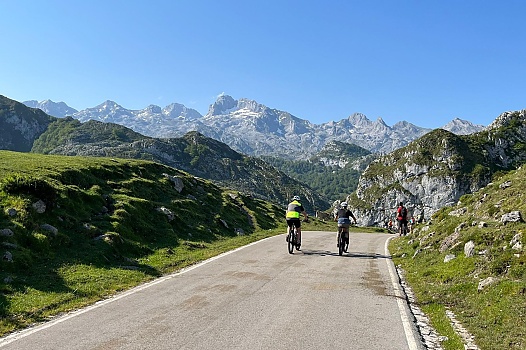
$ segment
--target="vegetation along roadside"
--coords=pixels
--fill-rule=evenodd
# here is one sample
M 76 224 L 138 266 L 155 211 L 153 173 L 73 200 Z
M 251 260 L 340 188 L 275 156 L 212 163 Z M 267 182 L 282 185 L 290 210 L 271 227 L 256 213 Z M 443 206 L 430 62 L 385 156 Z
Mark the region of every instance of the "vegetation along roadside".
M 480 349 L 526 349 L 526 257 L 524 252 L 526 225 L 522 216 L 526 211 L 526 167 L 504 174 L 498 173 L 489 185 L 473 194 L 463 196 L 456 206 L 443 208 L 434 214 L 431 221 L 420 225 L 408 236 L 392 240 L 390 247 L 395 264 L 402 268 L 406 279 L 413 290 L 419 307 L 428 315 L 434 328 L 442 335 L 447 337 L 442 344 L 446 350 L 463 348 L 462 343 L 454 331 L 446 314 L 451 312 L 474 337 L 474 341 Z

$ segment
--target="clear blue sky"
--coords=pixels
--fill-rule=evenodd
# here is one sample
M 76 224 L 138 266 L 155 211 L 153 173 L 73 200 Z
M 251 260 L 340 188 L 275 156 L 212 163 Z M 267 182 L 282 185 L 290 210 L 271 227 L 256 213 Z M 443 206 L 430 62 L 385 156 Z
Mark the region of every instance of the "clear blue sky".
M 439 127 L 456 117 L 487 126 L 503 111 L 526 109 L 526 0 L 491 1 L 477 0 L 406 1 L 344 0 L 311 1 L 307 0 L 143 0 L 0 0 L 0 94 L 19 101 L 48 99 L 62 101 L 79 110 L 95 106 L 109 99 L 129 109 L 141 109 L 151 104 L 163 107 L 176 101 L 205 114 L 220 93 L 227 93 L 236 99 L 250 98 L 271 108 L 280 109 L 317 124 L 345 118 L 356 112 L 364 113 L 372 121 L 381 116 L 388 125 L 404 120 L 426 127 Z

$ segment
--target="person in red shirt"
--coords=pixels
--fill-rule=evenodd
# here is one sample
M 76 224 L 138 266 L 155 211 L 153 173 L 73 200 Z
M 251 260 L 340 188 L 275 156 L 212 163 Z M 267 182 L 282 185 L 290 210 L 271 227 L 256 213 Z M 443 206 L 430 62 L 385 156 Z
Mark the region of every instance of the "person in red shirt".
M 403 204 L 403 202 L 400 202 L 397 211 L 397 218 L 399 229 L 399 235 L 402 236 L 407 234 L 407 222 L 408 224 L 407 217 L 407 209 Z

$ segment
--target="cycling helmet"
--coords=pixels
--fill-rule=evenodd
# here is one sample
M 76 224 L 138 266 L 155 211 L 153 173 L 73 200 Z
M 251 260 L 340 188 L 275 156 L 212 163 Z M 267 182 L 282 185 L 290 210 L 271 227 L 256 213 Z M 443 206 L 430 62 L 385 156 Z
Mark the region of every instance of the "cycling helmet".
M 348 204 L 347 202 L 341 202 L 340 206 L 343 208 L 347 208 Z
M 294 200 L 300 201 L 300 197 L 296 195 L 296 196 L 293 197 L 293 201 Z

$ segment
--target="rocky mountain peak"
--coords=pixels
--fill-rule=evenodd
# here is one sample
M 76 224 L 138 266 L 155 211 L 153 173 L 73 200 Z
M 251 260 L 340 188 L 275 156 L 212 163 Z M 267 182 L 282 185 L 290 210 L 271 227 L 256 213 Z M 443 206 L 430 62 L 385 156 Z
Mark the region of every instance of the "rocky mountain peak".
M 215 103 L 210 106 L 208 113 L 208 115 L 220 115 L 236 107 L 237 105 L 237 101 L 232 98 L 232 97 L 228 95 L 222 94 L 217 99 Z
M 251 112 L 258 113 L 263 113 L 269 108 L 264 105 L 258 103 L 258 102 L 244 98 L 240 98 L 238 102 L 238 107 L 241 109 L 245 109 Z
M 386 127 L 388 127 L 387 125 L 381 117 L 378 117 L 375 123 L 378 125 Z
M 181 118 L 187 120 L 193 120 L 201 118 L 203 116 L 199 112 L 193 109 L 185 107 L 184 105 L 177 103 L 173 103 L 169 105 L 162 109 L 162 114 L 167 116 L 171 118 Z
M 141 111 L 142 112 L 144 112 L 158 114 L 162 113 L 162 111 L 161 107 L 152 104 L 150 105 Z
M 474 133 L 483 130 L 484 126 L 480 125 L 476 125 L 468 121 L 461 119 L 457 117 L 442 127 L 442 129 L 450 131 L 458 135 L 466 135 Z
M 106 100 L 106 101 L 99 105 L 94 108 L 96 108 L 100 110 L 113 110 L 118 108 L 122 108 L 120 105 L 115 102 L 110 100 Z
M 356 127 L 369 127 L 372 123 L 364 114 L 360 113 L 355 113 L 350 116 L 347 119 L 349 123 Z

